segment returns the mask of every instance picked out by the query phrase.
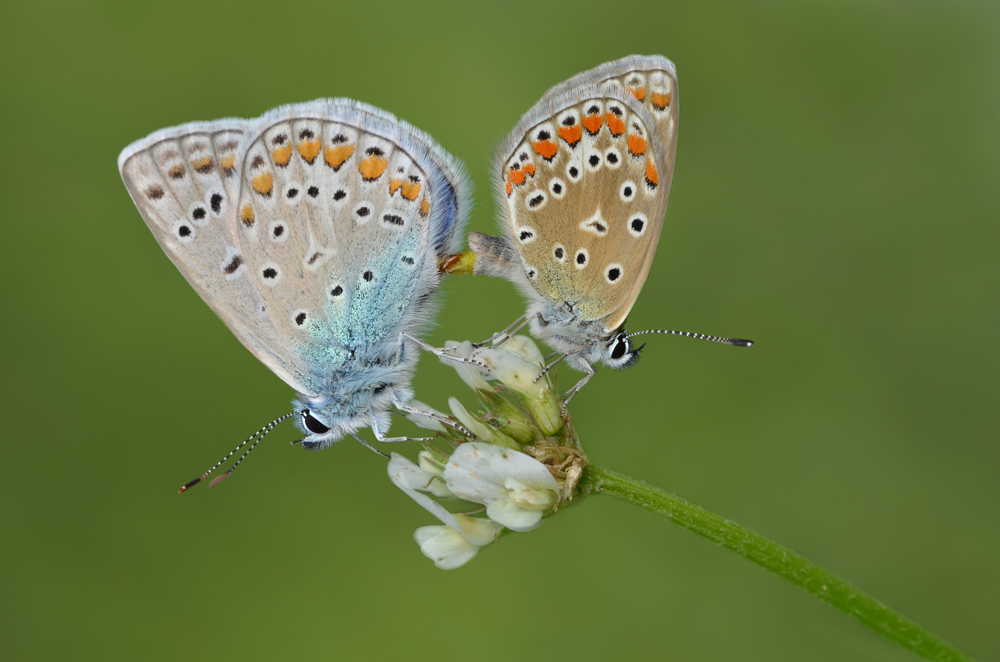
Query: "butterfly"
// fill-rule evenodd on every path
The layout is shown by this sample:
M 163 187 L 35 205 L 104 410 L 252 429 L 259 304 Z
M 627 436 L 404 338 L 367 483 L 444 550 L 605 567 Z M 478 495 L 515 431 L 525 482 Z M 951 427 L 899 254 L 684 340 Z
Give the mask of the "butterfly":
M 541 373 L 563 360 L 587 375 L 564 396 L 564 406 L 595 375 L 594 364 L 601 363 L 617 370 L 634 366 L 643 347 L 633 348 L 630 338 L 641 333 L 663 333 L 689 336 L 746 347 L 751 341 L 664 330 L 627 333 L 623 327 L 649 273 L 663 225 L 674 167 L 678 122 L 677 82 L 674 64 L 663 56 L 630 56 L 591 69 L 551 88 L 523 117 L 498 149 L 491 176 L 500 202 L 502 238 L 470 232 L 469 247 L 477 255 L 473 273 L 505 277 L 517 285 L 529 301 L 527 314 L 490 340 L 497 344 L 527 324 L 532 334 L 562 354 Z
M 128 191 L 159 244 L 196 291 L 251 352 L 297 393 L 292 412 L 268 424 L 182 491 L 199 482 L 252 439 L 254 443 L 223 477 L 278 423 L 292 416 L 304 436 L 302 447 L 322 450 L 350 434 L 369 426 L 379 441 L 402 440 L 387 437 L 391 409 L 424 414 L 408 406 L 418 353 L 410 342 L 430 321 L 435 309 L 432 297 L 439 283 L 438 259 L 458 248 L 470 207 L 470 185 L 462 165 L 427 134 L 379 108 L 348 99 L 323 99 L 275 108 L 257 119 L 227 119 L 163 129 L 129 146 L 119 155 L 118 166 Z

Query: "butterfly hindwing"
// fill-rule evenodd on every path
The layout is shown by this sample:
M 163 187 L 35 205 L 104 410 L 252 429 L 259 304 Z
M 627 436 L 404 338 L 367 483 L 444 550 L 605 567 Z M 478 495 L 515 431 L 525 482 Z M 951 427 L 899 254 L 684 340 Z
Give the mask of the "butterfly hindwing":
M 676 84 L 671 63 L 663 57 L 631 57 L 590 70 L 554 87 L 527 113 L 500 149 L 496 172 L 505 209 L 504 228 L 521 259 L 525 276 L 540 295 L 552 302 L 569 304 L 581 320 L 602 320 L 608 332 L 622 325 L 648 274 L 662 227 L 673 167 L 676 138 Z M 656 105 L 669 98 L 663 108 Z

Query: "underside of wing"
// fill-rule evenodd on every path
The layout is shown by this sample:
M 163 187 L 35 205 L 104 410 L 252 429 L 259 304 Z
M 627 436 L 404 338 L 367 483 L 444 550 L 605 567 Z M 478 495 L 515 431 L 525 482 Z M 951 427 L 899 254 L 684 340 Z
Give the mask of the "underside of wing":
M 119 170 L 137 207 L 163 249 L 188 281 L 248 349 L 297 390 L 303 388 L 294 365 L 282 352 L 280 336 L 268 317 L 260 312 L 262 303 L 252 284 L 241 277 L 242 261 L 231 229 L 240 185 L 239 169 L 240 147 L 250 123 L 239 118 L 208 123 L 193 123 L 159 131 L 127 147 L 119 157 Z
M 653 79 L 660 90 L 669 82 L 671 92 L 676 90 L 671 68 L 637 73 L 638 59 L 627 58 L 580 75 L 551 89 L 524 117 L 500 149 L 494 174 L 506 212 L 502 225 L 522 260 L 525 276 L 541 296 L 557 304 L 565 303 L 583 320 L 602 320 L 608 332 L 621 326 L 632 307 L 651 266 L 666 209 L 676 144 L 676 107 L 659 118 L 648 108 L 649 91 L 626 87 L 622 80 L 639 75 L 647 88 Z M 652 62 L 664 68 L 670 62 L 656 57 Z
M 371 358 L 371 349 L 395 333 L 417 327 L 427 315 L 425 301 L 437 284 L 437 256 L 455 248 L 467 216 L 468 188 L 460 165 L 424 134 L 383 111 L 348 100 L 333 99 L 281 107 L 251 121 L 231 120 L 167 130 L 127 148 L 120 160 L 122 174 L 139 209 L 163 247 L 198 292 L 251 351 L 298 392 L 311 396 L 330 391 L 332 379 L 359 354 Z M 189 147 L 203 135 L 212 136 L 216 151 L 206 155 Z

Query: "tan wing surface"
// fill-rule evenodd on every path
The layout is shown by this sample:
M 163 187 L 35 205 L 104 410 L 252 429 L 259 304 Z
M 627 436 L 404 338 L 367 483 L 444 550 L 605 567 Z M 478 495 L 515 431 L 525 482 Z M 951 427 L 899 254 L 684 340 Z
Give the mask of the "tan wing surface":
M 651 266 L 666 209 L 674 161 L 677 121 L 676 81 L 671 63 L 663 57 L 631 57 L 593 69 L 554 87 L 528 112 L 501 148 L 497 173 L 506 210 L 505 227 L 523 263 L 527 278 L 541 295 L 555 302 L 570 302 L 581 319 L 603 320 L 608 331 L 618 328 L 631 310 Z
M 119 167 L 124 181 L 137 207 L 162 248 L 197 292 L 213 309 L 245 346 L 295 389 L 306 393 L 304 385 L 282 350 L 281 335 L 261 309 L 262 302 L 252 283 L 243 277 L 244 261 L 231 227 L 236 214 L 236 201 L 240 186 L 240 146 L 245 132 L 253 123 L 243 120 L 222 120 L 210 123 L 189 124 L 157 132 L 125 149 L 119 159 Z
M 251 278 L 255 280 L 264 305 L 273 310 L 276 324 L 311 362 L 343 364 L 355 347 L 375 345 L 387 339 L 391 329 L 397 329 L 418 284 L 437 285 L 437 276 L 417 278 L 420 273 L 436 270 L 436 257 L 428 224 L 431 199 L 430 177 L 404 149 L 391 140 L 345 122 L 301 117 L 277 122 L 265 128 L 247 150 L 237 230 Z

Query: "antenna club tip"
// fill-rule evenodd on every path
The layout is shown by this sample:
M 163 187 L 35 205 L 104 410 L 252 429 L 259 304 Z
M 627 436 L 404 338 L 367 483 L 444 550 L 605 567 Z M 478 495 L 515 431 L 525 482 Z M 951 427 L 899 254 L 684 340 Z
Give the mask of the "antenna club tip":
M 734 345 L 738 346 L 747 347 L 751 347 L 755 344 L 753 340 L 739 339 L 733 339 Z
M 209 485 L 210 488 L 212 488 L 219 484 L 219 483 L 230 475 L 229 472 L 226 472 L 212 480 Z
M 205 477 L 203 476 L 195 479 L 187 483 L 178 489 L 178 493 L 181 494 L 197 484 Z

